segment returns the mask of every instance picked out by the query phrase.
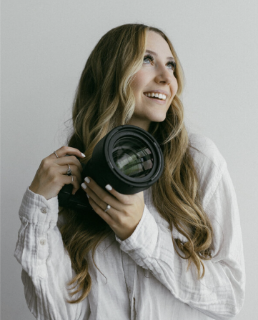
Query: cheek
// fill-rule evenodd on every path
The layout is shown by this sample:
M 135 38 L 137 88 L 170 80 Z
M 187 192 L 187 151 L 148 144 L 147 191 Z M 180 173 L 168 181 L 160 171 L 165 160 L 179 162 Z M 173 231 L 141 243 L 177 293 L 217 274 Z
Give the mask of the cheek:
M 175 94 L 177 92 L 178 88 L 178 83 L 176 78 L 174 78 L 174 82 Z
M 173 97 L 173 99 L 176 94 L 178 90 L 178 83 L 175 77 L 173 81 L 171 84 L 171 90 Z
M 135 93 L 136 93 L 142 90 L 142 89 L 144 85 L 145 76 L 144 75 L 142 71 L 140 71 L 142 70 L 138 71 L 135 75 L 133 80 L 131 84 L 131 87 L 134 92 Z

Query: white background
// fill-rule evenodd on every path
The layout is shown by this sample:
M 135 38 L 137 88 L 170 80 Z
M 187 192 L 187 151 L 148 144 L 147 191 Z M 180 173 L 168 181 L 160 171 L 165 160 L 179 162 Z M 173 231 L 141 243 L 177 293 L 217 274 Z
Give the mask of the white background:
M 2 0 L 2 7 L 2 180 L 2 258 L 1 280 L 2 320 L 34 320 L 28 309 L 25 301 L 21 279 L 21 267 L 13 256 L 20 225 L 18 211 L 25 190 L 30 184 L 42 159 L 64 144 L 69 128 L 70 122 L 64 123 L 71 118 L 71 105 L 79 78 L 89 54 L 102 36 L 112 28 L 125 23 L 142 23 L 160 28 L 169 36 L 176 50 L 184 69 L 186 80 L 186 86 L 183 96 L 186 124 L 190 130 L 205 135 L 213 140 L 225 158 L 237 193 L 243 234 L 247 280 L 245 305 L 236 319 L 254 319 L 258 313 L 257 289 L 258 285 L 257 231 L 258 219 L 258 169 L 258 125 L 258 4 L 257 0 L 211 0 L 179 1 L 168 0 L 159 2 L 151 0 L 110 1 L 26 0 Z

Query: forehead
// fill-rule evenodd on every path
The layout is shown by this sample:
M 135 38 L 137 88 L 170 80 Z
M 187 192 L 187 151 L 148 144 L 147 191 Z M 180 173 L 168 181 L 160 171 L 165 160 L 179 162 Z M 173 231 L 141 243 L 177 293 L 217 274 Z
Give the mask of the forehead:
M 157 32 L 151 31 L 147 31 L 146 40 L 146 50 L 150 50 L 156 52 L 158 55 L 167 57 L 169 56 L 173 56 L 168 44 L 164 38 L 159 34 Z

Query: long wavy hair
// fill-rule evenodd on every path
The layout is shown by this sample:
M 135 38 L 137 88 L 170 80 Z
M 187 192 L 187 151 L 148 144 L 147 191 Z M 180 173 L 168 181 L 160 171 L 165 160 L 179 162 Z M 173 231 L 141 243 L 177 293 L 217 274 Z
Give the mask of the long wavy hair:
M 73 130 L 67 141 L 68 146 L 74 147 L 85 153 L 86 157 L 80 161 L 86 164 L 91 157 L 94 148 L 99 141 L 116 126 L 127 124 L 134 112 L 135 100 L 130 84 L 134 75 L 142 66 L 145 50 L 147 31 L 155 31 L 162 36 L 168 44 L 176 62 L 176 69 L 174 73 L 178 83 L 178 90 L 167 112 L 166 119 L 161 123 L 151 123 L 149 131 L 159 143 L 163 152 L 165 165 L 163 173 L 159 180 L 152 186 L 152 195 L 153 203 L 159 213 L 169 224 L 172 239 L 175 250 L 180 257 L 188 260 L 188 269 L 192 262 L 196 267 L 198 279 L 204 276 L 205 269 L 202 260 L 207 260 L 211 258 L 211 245 L 213 233 L 211 224 L 202 207 L 198 179 L 190 151 L 191 146 L 184 123 L 184 114 L 183 105 L 179 97 L 182 93 L 184 82 L 184 75 L 179 59 L 171 42 L 161 30 L 141 24 L 125 24 L 111 30 L 102 37 L 89 56 L 81 76 L 76 92 L 72 110 Z M 87 255 L 91 252 L 95 267 L 94 255 L 97 247 L 103 240 L 113 232 L 109 225 L 95 213 L 82 215 L 70 209 L 59 207 L 59 212 L 65 222 L 60 228 L 64 245 L 71 259 L 72 266 L 76 274 L 67 285 L 74 285 L 70 289 L 70 297 L 81 294 L 77 299 L 67 301 L 71 303 L 77 303 L 86 298 L 90 291 L 92 283 L 88 268 Z M 172 235 L 173 227 L 188 240 L 184 244 Z

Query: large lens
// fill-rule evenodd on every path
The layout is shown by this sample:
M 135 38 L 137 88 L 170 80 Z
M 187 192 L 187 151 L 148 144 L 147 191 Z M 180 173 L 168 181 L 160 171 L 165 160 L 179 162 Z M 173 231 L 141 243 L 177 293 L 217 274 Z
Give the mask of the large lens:
M 153 166 L 153 157 L 152 153 L 146 144 L 141 140 L 124 137 L 116 141 L 112 153 L 113 160 L 119 170 L 124 174 L 130 177 L 137 177 L 139 178 L 148 175 L 151 170 Z
M 155 183 L 161 175 L 164 168 L 164 161 L 162 152 L 158 143 L 150 133 L 138 127 L 131 125 L 122 125 L 113 129 L 97 143 L 93 151 L 91 159 L 85 164 L 82 163 L 83 169 L 81 174 L 83 179 L 87 176 L 91 177 L 103 190 L 108 183 L 117 191 L 122 194 L 134 194 L 147 189 Z M 59 193 L 58 198 L 60 206 L 66 206 L 79 211 L 87 210 L 91 210 L 89 203 L 84 191 L 80 188 L 75 195 L 72 195 L 73 184 L 69 184 L 64 186 Z

